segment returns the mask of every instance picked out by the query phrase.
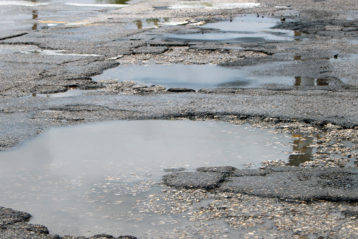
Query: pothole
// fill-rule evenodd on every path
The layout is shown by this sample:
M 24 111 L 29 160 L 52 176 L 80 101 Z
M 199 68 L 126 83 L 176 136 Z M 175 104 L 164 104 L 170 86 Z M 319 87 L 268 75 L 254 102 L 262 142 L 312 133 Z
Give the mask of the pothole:
M 53 98 L 70 97 L 76 97 L 86 95 L 84 94 L 89 91 L 84 90 L 76 89 L 70 89 L 64 92 L 55 93 L 51 94 L 32 94 L 32 97 L 49 97 Z
M 253 128 L 247 125 L 237 125 L 213 121 L 161 121 L 127 121 L 109 122 L 64 128 L 53 129 L 16 149 L 0 154 L 0 172 L 2 197 L 0 199 L 0 204 L 28 212 L 34 216 L 30 223 L 46 224 L 53 234 L 92 235 L 100 233 L 108 233 L 114 235 L 132 234 L 145 239 L 147 234 L 155 238 L 181 227 L 193 227 L 194 224 L 181 216 L 165 215 L 142 211 L 137 206 L 137 201 L 142 204 L 151 199 L 152 193 L 160 193 L 161 176 L 176 169 L 191 171 L 198 167 L 208 166 L 229 165 L 239 168 L 250 166 L 258 166 L 263 160 L 283 160 L 288 162 L 289 154 L 293 154 L 297 145 L 302 149 L 298 151 L 307 154 L 298 142 L 293 142 L 290 135 L 273 133 L 266 129 Z M 305 143 L 303 148 L 309 146 Z
M 0 3 L 1 8 L 0 13 L 3 17 L 0 21 L 1 25 L 0 35 L 5 36 L 16 33 L 41 30 L 57 26 L 73 26 L 89 24 L 89 23 L 82 20 L 94 15 L 97 10 L 115 9 L 127 6 L 129 0 L 93 0 L 89 1 L 81 0 L 65 1 L 67 0 L 51 1 L 5 1 L 1 0 Z
M 20 53 L 25 54 L 35 54 L 47 56 L 60 56 L 77 57 L 101 57 L 101 55 L 93 54 L 88 54 L 70 53 L 65 50 L 55 50 L 39 49 L 35 49 L 37 50 L 21 51 L 20 52 Z
M 234 18 L 229 20 L 206 24 L 202 26 L 194 33 L 186 32 L 170 34 L 165 35 L 164 38 L 169 39 L 178 40 L 201 41 L 214 41 L 237 42 L 242 42 L 244 43 L 249 42 L 284 41 L 288 41 L 293 40 L 295 36 L 293 31 L 273 28 L 280 23 L 280 20 L 275 18 L 265 17 L 257 15 L 247 15 Z
M 176 21 L 171 19 L 167 17 L 162 17 L 164 18 L 153 18 L 139 19 L 134 21 L 125 28 L 133 30 L 134 29 L 140 30 L 145 29 L 158 28 L 162 26 L 175 26 L 188 24 L 190 22 L 187 20 L 178 20 Z M 198 22 L 194 22 L 191 24 L 199 24 Z
M 112 8 L 116 8 L 124 6 L 130 1 L 128 0 L 94 0 L 90 1 L 76 0 L 77 1 L 69 2 L 65 2 L 64 4 L 66 5 L 80 7 L 97 7 L 101 8 L 105 7 Z
M 318 77 L 309 77 L 308 72 L 302 72 L 303 76 L 299 75 L 301 68 L 294 68 L 290 62 L 277 62 L 275 63 L 267 63 L 250 66 L 236 67 L 238 66 L 228 67 L 220 66 L 212 64 L 197 65 L 173 64 L 158 64 L 142 65 L 138 64 L 130 65 L 123 65 L 110 69 L 106 70 L 101 74 L 93 77 L 92 80 L 103 83 L 115 81 L 122 82 L 132 82 L 135 84 L 150 86 L 163 86 L 167 88 L 186 88 L 198 90 L 201 89 L 227 88 L 259 88 L 282 89 L 313 89 L 336 88 L 348 87 L 347 81 L 333 76 L 323 74 L 320 76 L 314 72 L 310 73 Z
M 214 9 L 227 9 L 240 8 L 244 9 L 251 8 L 259 7 L 261 3 L 251 2 L 229 2 L 207 1 L 201 1 L 195 0 L 197 1 L 178 1 L 174 4 L 169 7 L 171 9 L 209 9 L 207 10 Z
M 101 74 L 92 78 L 95 81 L 100 81 L 117 80 L 123 82 L 134 82 L 147 85 L 161 85 L 168 88 L 174 88 L 181 87 L 194 89 L 213 88 L 262 88 L 269 84 L 274 85 L 284 85 L 289 86 L 294 84 L 294 77 L 278 76 L 268 76 L 251 74 L 247 69 L 236 69 L 218 66 L 213 64 L 199 65 L 169 64 L 170 65 L 154 64 L 152 65 L 122 65 L 105 71 Z

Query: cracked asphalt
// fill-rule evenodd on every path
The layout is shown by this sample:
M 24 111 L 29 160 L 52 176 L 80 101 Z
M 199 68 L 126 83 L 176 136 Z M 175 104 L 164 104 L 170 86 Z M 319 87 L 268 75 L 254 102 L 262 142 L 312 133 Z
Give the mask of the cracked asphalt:
M 218 7 L 219 1 L 213 1 L 212 7 L 178 7 L 176 1 L 162 0 L 153 2 L 133 0 L 126 7 L 85 12 L 71 22 L 71 13 L 51 20 L 51 13 L 42 20 L 33 17 L 29 26 L 14 25 L 0 32 L 0 150 L 9 150 L 48 129 L 54 127 L 111 120 L 170 119 L 190 118 L 195 119 L 241 120 L 256 125 L 261 125 L 270 122 L 273 129 L 278 123 L 291 124 L 304 124 L 301 129 L 313 127 L 315 132 L 325 127 L 330 131 L 330 125 L 337 127 L 337 131 L 351 130 L 350 134 L 354 136 L 358 126 L 358 77 L 358 6 L 354 0 L 339 1 L 335 0 L 270 0 L 246 1 L 260 5 L 254 8 Z M 188 214 L 197 216 L 191 219 L 201 223 L 209 218 L 223 218 L 232 231 L 238 228 L 243 238 L 343 238 L 353 238 L 357 236 L 357 228 L 354 191 L 347 202 L 308 202 L 307 197 L 327 200 L 328 196 L 321 190 L 321 198 L 305 192 L 307 187 L 316 189 L 317 185 L 293 183 L 289 185 L 279 185 L 278 177 L 297 179 L 296 171 L 274 173 L 259 186 L 249 175 L 223 184 L 224 189 L 216 191 L 215 187 L 185 187 L 169 183 L 179 189 L 163 188 L 166 197 L 164 205 L 175 203 L 183 206 Z M 255 88 L 202 89 L 195 91 L 188 89 L 169 89 L 159 86 L 143 86 L 128 82 L 94 81 L 93 77 L 114 66 L 137 64 L 216 64 L 226 68 L 251 71 L 259 78 L 285 76 L 295 83 L 281 85 L 273 84 Z M 225 40 L 213 41 L 168 38 L 168 34 L 187 34 L 201 32 L 200 26 L 205 23 L 224 21 L 247 14 L 277 18 L 281 23 L 275 28 L 292 30 L 294 37 L 291 41 L 278 41 L 242 42 Z M 0 238 L 63 238 L 52 234 L 43 226 L 28 224 L 31 215 L 0 207 Z M 216 238 L 220 235 L 227 235 L 234 238 L 234 234 L 212 231 L 207 234 L 204 229 L 188 235 L 181 231 L 166 237 L 171 238 Z M 277 201 L 267 196 L 276 190 L 269 185 L 277 185 L 291 189 L 289 200 Z M 310 210 L 324 213 L 333 222 L 321 228 L 314 223 L 310 226 L 304 225 L 307 220 L 321 222 L 325 220 L 308 214 Z M 250 209 L 271 205 L 269 209 L 246 215 L 231 215 L 228 211 L 243 210 L 244 205 Z M 189 206 L 194 194 L 198 201 L 212 200 L 209 205 L 190 211 Z M 222 175 L 209 173 L 210 179 L 223 181 Z M 189 200 L 184 202 L 178 196 L 179 191 Z M 313 168 L 305 172 L 310 175 L 318 174 Z M 46 6 L 37 8 L 40 17 Z M 244 2 L 227 0 L 231 4 Z M 199 178 L 194 178 L 192 183 L 200 182 Z M 79 91 L 79 95 L 70 95 L 74 91 Z M 300 208 L 293 212 L 297 202 Z M 24 8 L 15 6 L 12 11 Z M 249 206 L 248 201 L 257 202 Z M 101 238 L 111 238 L 108 234 Z M 210 183 L 206 177 L 204 183 Z

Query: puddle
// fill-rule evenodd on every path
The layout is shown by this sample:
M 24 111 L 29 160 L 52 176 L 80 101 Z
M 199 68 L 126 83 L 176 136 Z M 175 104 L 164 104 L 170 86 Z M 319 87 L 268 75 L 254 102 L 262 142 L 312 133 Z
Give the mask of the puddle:
M 125 6 L 129 0 L 95 0 L 97 1 L 92 1 L 92 4 L 91 1 L 75 2 L 66 2 L 65 5 L 80 7 L 89 7 L 108 8 L 117 8 Z
M 335 77 L 330 75 L 323 75 L 316 78 L 302 75 L 294 75 L 297 73 L 303 73 L 292 68 L 292 62 L 283 62 L 265 63 L 249 66 L 245 66 L 238 68 L 225 67 L 212 64 L 198 65 L 172 64 L 165 65 L 160 64 L 144 65 L 120 65 L 114 68 L 106 70 L 101 74 L 93 77 L 92 79 L 99 82 L 112 80 L 116 80 L 120 82 L 132 82 L 149 86 L 156 85 L 160 85 L 169 88 L 188 88 L 197 90 L 202 89 L 225 88 L 256 88 L 279 89 L 299 89 L 303 90 L 312 89 L 319 89 L 344 88 L 353 86 L 348 79 Z M 302 61 L 301 56 L 294 56 L 295 61 Z M 339 58 L 333 60 L 339 62 Z
M 44 1 L 33 0 L 31 1 L 6 1 L 0 0 L 0 14 L 2 17 L 0 20 L 0 38 L 14 34 L 14 32 L 31 31 L 35 31 L 46 28 L 69 24 L 81 21 L 97 14 L 99 10 L 124 7 L 128 4 L 129 0 L 74 0 L 70 1 L 62 0 L 50 1 L 52 0 Z
M 85 90 L 74 89 L 70 89 L 64 92 L 51 94 L 32 94 L 32 97 L 43 97 L 54 98 L 71 97 L 76 97 L 85 95 Z
M 69 53 L 68 51 L 64 50 L 44 50 L 36 46 L 30 45 L 0 45 L 0 55 L 11 54 L 22 54 L 29 55 L 36 54 L 46 56 L 54 56 L 75 57 L 101 57 L 102 55 L 93 54 L 89 54 Z
M 298 166 L 302 163 L 313 160 L 314 148 L 311 146 L 313 142 L 313 137 L 303 137 L 305 136 L 298 134 L 296 134 L 292 136 L 294 137 L 292 153 L 289 157 L 289 160 L 288 165 L 293 166 Z
M 122 65 L 105 71 L 100 75 L 91 78 L 96 81 L 108 80 L 129 81 L 133 81 L 140 84 L 153 85 L 161 85 L 170 88 L 182 87 L 195 89 L 210 88 L 252 88 L 265 87 L 266 84 L 274 84 L 278 85 L 287 84 L 292 86 L 294 81 L 293 77 L 260 76 L 250 75 L 250 72 L 245 70 L 228 68 L 210 64 L 204 65 L 187 65 L 179 64 L 165 65 L 156 64 L 152 65 Z
M 63 1 L 51 1 L 51 0 L 43 2 L 43 1 L 34 0 L 30 1 L 0 1 L 0 6 L 14 6 L 31 7 L 46 6 L 51 4 L 52 5 L 58 5 L 62 4 L 74 6 L 85 7 L 89 6 L 90 7 L 118 7 L 118 5 L 122 5 L 126 4 L 130 1 L 128 0 L 79 0 L 71 2 Z
M 0 152 L 0 189 L 2 193 L 0 205 L 30 212 L 34 216 L 30 223 L 46 224 L 53 234 L 91 235 L 101 233 L 120 235 L 131 234 L 143 238 L 159 238 L 161 234 L 183 226 L 194 226 L 192 222 L 178 215 L 175 219 L 175 223 L 171 224 L 172 216 L 156 214 L 138 211 L 137 204 L 140 200 L 150 200 L 150 195 L 159 191 L 161 176 L 173 168 L 192 170 L 200 166 L 231 165 L 242 169 L 245 165 L 257 165 L 264 160 L 288 160 L 287 152 L 291 151 L 291 139 L 289 135 L 273 134 L 268 130 L 253 128 L 246 125 L 233 125 L 228 123 L 211 121 L 202 122 L 186 121 L 119 121 L 52 129 L 12 151 Z M 157 225 L 158 221 L 169 222 L 164 225 Z
M 259 7 L 260 3 L 247 2 L 231 3 L 223 3 L 211 1 L 178 1 L 177 3 L 169 7 L 171 9 L 226 9 L 243 8 L 241 9 Z
M 294 31 L 279 29 L 274 29 L 272 28 L 281 22 L 275 18 L 263 17 L 259 17 L 255 15 L 248 15 L 246 16 L 238 17 L 231 20 L 207 24 L 199 28 L 201 31 L 197 33 L 179 34 L 169 34 L 165 35 L 165 38 L 169 39 L 199 41 L 218 41 L 241 42 L 252 42 L 275 41 L 289 41 L 295 39 Z
M 157 28 L 166 23 L 169 23 L 169 18 L 149 18 L 147 19 L 141 20 L 137 20 L 135 21 L 126 28 L 129 29 L 137 29 L 139 30 L 153 28 Z
M 327 78 L 318 78 L 306 77 L 296 76 L 294 86 L 299 87 L 324 87 L 332 86 L 333 87 L 340 87 L 347 84 L 347 81 L 343 79 L 333 78 L 335 77 Z
M 201 22 L 194 22 L 190 23 L 190 22 L 186 20 L 180 21 L 173 21 L 168 18 L 149 18 L 147 19 L 137 20 L 135 21 L 131 24 L 126 27 L 128 29 L 135 29 L 140 30 L 145 29 L 158 28 L 162 26 L 172 26 L 185 25 L 191 23 L 189 24 L 194 25 L 198 24 L 199 25 L 203 23 Z
M 0 1 L 0 6 L 19 6 L 30 7 L 45 6 L 49 4 L 50 3 L 37 2 L 36 0 L 34 1 Z
M 357 74 L 356 67 L 358 63 L 358 54 L 340 55 L 336 54 L 335 57 L 330 59 L 330 63 L 335 74 L 340 78 L 343 83 L 349 87 L 356 88 L 357 88 L 357 81 L 356 76 Z
M 37 50 L 25 51 L 20 51 L 20 53 L 27 54 L 36 54 L 50 56 L 64 56 L 81 57 L 99 57 L 102 55 L 92 54 L 83 54 L 69 53 L 68 54 L 66 50 L 49 50 L 35 49 Z

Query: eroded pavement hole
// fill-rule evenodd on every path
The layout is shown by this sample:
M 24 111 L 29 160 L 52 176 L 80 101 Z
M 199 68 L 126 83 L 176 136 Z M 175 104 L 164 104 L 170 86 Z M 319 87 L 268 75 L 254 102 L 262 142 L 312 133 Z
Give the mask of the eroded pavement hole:
M 165 35 L 164 38 L 170 40 L 204 41 L 214 41 L 237 42 L 247 43 L 258 42 L 267 42 L 290 41 L 295 39 L 294 31 L 274 28 L 276 26 L 280 23 L 280 19 L 254 15 L 247 15 L 234 18 L 229 20 L 206 24 L 196 29 L 193 33 L 189 32 L 183 32 Z
M 19 33 L 35 31 L 56 27 L 71 26 L 81 25 L 88 16 L 93 16 L 98 11 L 104 11 L 112 9 L 116 9 L 128 6 L 130 0 L 69 0 L 47 1 L 11 0 L 13 1 L 0 0 L 0 13 L 3 19 L 0 19 L 0 23 L 2 27 L 0 31 L 0 38 L 12 38 L 12 36 L 16 37 Z M 14 31 L 18 34 L 13 35 Z
M 250 66 L 243 66 L 241 67 L 233 65 L 222 66 L 211 64 L 198 65 L 194 64 L 189 65 L 185 64 L 155 64 L 143 65 L 139 64 L 129 65 L 121 65 L 111 69 L 105 70 L 102 74 L 92 77 L 94 81 L 107 85 L 111 84 L 115 81 L 123 83 L 129 83 L 147 86 L 162 86 L 166 88 L 182 88 L 198 90 L 203 89 L 228 88 L 256 88 L 279 89 L 337 89 L 350 87 L 346 80 L 341 80 L 336 77 L 329 75 L 320 75 L 314 71 L 310 75 L 318 75 L 317 77 L 305 76 L 298 76 L 301 68 L 296 68 L 297 63 L 293 62 L 280 62 L 266 63 Z M 311 72 L 305 72 L 306 75 Z
M 169 88 L 189 88 L 197 90 L 208 88 L 264 88 L 268 86 L 293 86 L 295 78 L 286 76 L 268 76 L 257 74 L 256 69 L 267 69 L 266 65 L 248 67 L 240 69 L 231 68 L 218 66 L 213 64 L 199 65 L 171 64 L 154 64 L 150 65 L 122 65 L 105 71 L 101 74 L 92 78 L 95 81 L 105 83 L 106 81 L 117 80 L 121 82 L 133 82 L 146 85 L 160 85 Z
M 267 129 L 254 128 L 248 125 L 237 125 L 216 121 L 190 121 L 186 120 L 168 121 L 161 120 L 149 121 L 119 121 L 91 124 L 73 127 L 51 129 L 45 133 L 13 150 L 0 153 L 0 189 L 2 193 L 0 205 L 28 212 L 34 216 L 30 222 L 47 225 L 52 233 L 63 235 L 67 234 L 88 236 L 100 233 L 119 235 L 127 234 L 145 238 L 149 235 L 153 238 L 184 227 L 195 229 L 195 224 L 180 215 L 166 215 L 159 212 L 155 214 L 155 208 L 144 212 L 138 205 L 149 204 L 153 193 L 162 193 L 161 177 L 169 172 L 181 171 L 192 172 L 199 167 L 229 165 L 237 168 L 258 167 L 263 160 L 280 160 L 290 163 L 290 155 L 302 154 L 305 160 L 313 152 L 309 147 L 310 141 L 305 142 L 304 138 L 297 135 L 275 134 Z

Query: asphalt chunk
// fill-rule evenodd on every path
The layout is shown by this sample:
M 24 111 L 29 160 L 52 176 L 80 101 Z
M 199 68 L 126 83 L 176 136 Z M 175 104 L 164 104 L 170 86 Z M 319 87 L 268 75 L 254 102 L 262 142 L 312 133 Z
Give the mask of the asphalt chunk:
M 28 221 L 31 217 L 31 216 L 29 213 L 17 211 L 12 209 L 1 207 L 0 208 L 0 226 L 2 226 L 12 224 L 19 222 L 24 222 Z
M 174 173 L 166 175 L 163 178 L 163 182 L 168 186 L 170 186 L 180 188 L 193 188 L 208 189 L 206 190 L 217 188 L 224 179 L 225 178 L 224 174 L 220 173 L 206 172 L 177 172 L 179 173 Z
M 269 197 L 278 198 L 284 200 L 298 200 L 309 201 L 318 200 L 356 202 L 358 201 L 358 170 L 335 169 L 316 169 L 294 170 L 282 172 L 274 172 L 270 173 L 265 176 L 252 176 L 232 177 L 228 178 L 220 187 L 218 191 L 241 193 L 263 197 Z

